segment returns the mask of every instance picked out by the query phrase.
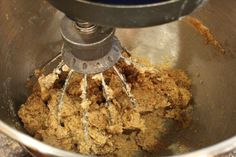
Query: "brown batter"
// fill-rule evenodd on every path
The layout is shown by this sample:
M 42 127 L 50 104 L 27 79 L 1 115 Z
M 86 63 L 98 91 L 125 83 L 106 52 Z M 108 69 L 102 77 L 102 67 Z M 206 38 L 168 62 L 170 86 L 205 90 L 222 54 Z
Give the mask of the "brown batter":
M 61 109 L 60 117 L 62 122 L 58 123 L 57 112 L 57 107 L 61 93 L 61 89 L 66 78 L 67 72 L 63 72 L 59 75 L 51 74 L 44 76 L 40 76 L 38 83 L 35 84 L 31 95 L 21 107 L 18 113 L 27 131 L 36 138 L 56 147 L 85 154 L 94 154 L 104 156 L 128 157 L 137 155 L 142 151 L 152 152 L 160 147 L 160 140 L 167 130 L 166 121 L 172 119 L 183 126 L 187 126 L 191 119 L 192 106 L 189 103 L 192 94 L 189 92 L 191 81 L 182 70 L 149 67 L 145 68 L 139 67 L 120 60 L 117 66 L 119 71 L 123 73 L 127 80 L 131 88 L 131 92 L 135 97 L 138 105 L 134 108 L 126 94 L 122 88 L 122 84 L 118 76 L 113 70 L 109 70 L 104 73 L 105 81 L 110 92 L 109 93 L 112 100 L 108 106 L 103 95 L 102 84 L 98 78 L 90 76 L 88 78 L 88 85 L 87 94 L 88 100 L 87 105 L 89 105 L 88 112 L 88 135 L 87 137 L 83 121 L 84 108 L 82 107 L 81 90 L 81 83 L 83 76 L 77 73 L 73 73 L 64 97 L 64 103 Z
M 216 40 L 215 36 L 213 35 L 211 31 L 207 26 L 203 24 L 203 22 L 196 18 L 191 16 L 186 16 L 184 19 L 184 21 L 192 25 L 206 40 L 206 43 L 209 44 L 213 45 L 215 47 L 223 54 L 227 53 L 226 52 L 226 51 L 220 42 Z

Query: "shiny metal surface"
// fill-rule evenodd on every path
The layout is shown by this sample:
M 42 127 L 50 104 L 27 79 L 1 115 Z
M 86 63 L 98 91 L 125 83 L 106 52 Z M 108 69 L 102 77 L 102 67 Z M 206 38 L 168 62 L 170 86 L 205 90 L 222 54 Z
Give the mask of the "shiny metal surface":
M 154 0 L 150 1 L 140 0 L 135 2 L 128 5 L 123 4 L 124 2 L 127 3 L 127 1 L 116 1 L 116 4 L 112 4 L 112 0 L 105 1 L 95 0 L 59 0 L 61 1 L 55 0 L 47 0 L 54 6 L 65 13 L 66 15 L 75 20 L 77 19 L 86 21 L 101 25 L 116 27 L 128 28 L 135 27 L 141 27 L 152 26 L 161 24 L 177 20 L 181 17 L 190 13 L 200 5 L 204 1 L 202 0 Z
M 116 29 L 108 27 L 102 26 L 98 26 L 94 27 L 94 25 L 87 27 L 87 28 L 81 25 L 84 23 L 76 23 L 70 19 L 65 16 L 62 20 L 61 25 L 60 31 L 64 42 L 62 52 L 62 58 L 66 65 L 77 72 L 85 74 L 96 74 L 104 71 L 112 67 L 120 58 L 121 53 L 122 49 L 120 43 L 114 35 Z M 81 26 L 76 26 L 80 24 Z
M 159 64 L 167 60 L 175 67 L 182 68 L 188 72 L 193 82 L 192 90 L 194 101 L 194 111 L 193 122 L 191 126 L 183 130 L 172 130 L 172 134 L 163 138 L 168 146 L 183 146 L 188 149 L 163 150 L 159 155 L 170 155 L 186 153 L 182 156 L 215 156 L 229 152 L 236 148 L 236 99 L 235 95 L 236 87 L 236 23 L 236 0 L 230 0 L 225 2 L 214 0 L 209 0 L 202 8 L 193 14 L 209 27 L 217 40 L 221 43 L 226 50 L 225 55 L 213 46 L 206 43 L 204 38 L 190 25 L 182 21 L 172 23 L 156 27 L 140 29 L 119 29 L 116 34 L 124 45 L 135 54 L 142 55 L 149 59 L 154 63 Z M 68 152 L 54 148 L 36 140 L 27 135 L 21 127 L 16 114 L 20 104 L 24 102 L 28 94 L 25 85 L 28 76 L 33 73 L 33 70 L 43 65 L 59 52 L 62 43 L 59 30 L 59 25 L 62 14 L 51 7 L 47 2 L 40 0 L 1 0 L 0 5 L 0 83 L 0 130 L 12 138 L 15 139 L 36 152 L 46 156 L 81 156 L 77 154 Z

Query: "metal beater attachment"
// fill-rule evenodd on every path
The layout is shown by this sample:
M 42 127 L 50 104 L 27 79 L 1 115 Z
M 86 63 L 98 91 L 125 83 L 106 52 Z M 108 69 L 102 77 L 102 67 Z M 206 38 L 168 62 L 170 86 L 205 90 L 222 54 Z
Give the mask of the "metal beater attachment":
M 57 107 L 55 112 L 57 117 L 58 125 L 61 125 L 61 111 L 63 107 L 64 103 L 64 100 L 66 93 L 67 88 L 69 84 L 71 78 L 76 71 L 72 69 L 64 68 L 65 66 L 67 67 L 63 61 L 62 59 L 57 66 L 53 71 L 53 75 L 57 75 L 61 74 L 61 71 L 66 71 L 62 69 L 67 69 L 68 73 L 67 77 L 63 86 L 61 90 L 61 94 L 58 98 L 58 102 Z M 80 84 L 81 95 L 80 96 L 82 100 L 81 105 L 82 110 L 83 108 L 83 116 L 82 121 L 84 132 L 84 137 L 85 141 L 89 141 L 88 118 L 89 113 L 88 111 L 91 103 L 87 96 L 88 83 L 87 80 L 88 75 L 84 73 L 84 77 L 82 80 Z M 110 126 L 112 123 L 112 116 L 110 112 L 110 108 L 112 104 L 113 94 L 113 92 L 111 88 L 106 84 L 105 79 L 103 75 L 103 73 L 99 73 L 91 76 L 93 77 L 91 78 L 101 81 L 101 82 L 103 89 L 103 95 L 106 101 L 105 106 L 108 107 L 109 115 L 109 121 L 108 119 Z M 126 81 L 126 79 L 124 75 L 119 71 L 119 67 L 114 65 L 112 68 L 116 74 L 117 74 L 120 79 L 123 89 L 127 96 L 129 98 L 133 108 L 137 107 L 138 105 L 137 101 L 136 100 L 131 91 L 131 87 L 130 86 Z M 134 66 L 138 66 L 137 63 L 136 63 L 132 61 L 128 58 L 121 56 L 120 58 L 124 60 L 128 65 L 133 64 Z M 55 57 L 52 61 L 55 61 L 61 56 L 59 55 Z M 51 61 L 50 64 L 52 63 Z
M 80 73 L 87 74 L 94 74 L 102 72 L 110 68 L 120 59 L 120 55 L 122 50 L 120 43 L 114 35 L 115 30 L 114 28 L 99 26 L 87 22 L 79 21 L 74 21 L 66 17 L 63 17 L 61 25 L 61 34 L 64 40 L 64 46 L 63 51 L 62 58 L 67 66 L 68 66 L 75 71 Z
M 92 79 L 97 79 L 101 82 L 103 89 L 103 95 L 106 101 L 105 106 L 110 110 L 111 104 L 112 106 L 113 93 L 112 89 L 106 85 L 105 79 L 103 75 L 104 71 L 110 68 L 114 70 L 121 82 L 123 89 L 127 96 L 129 98 L 133 108 L 138 106 L 137 102 L 131 91 L 131 87 L 126 81 L 125 76 L 119 71 L 119 67 L 115 65 L 119 59 L 123 59 L 127 64 L 131 64 L 135 65 L 134 62 L 128 61 L 121 54 L 122 51 L 126 51 L 121 47 L 119 40 L 114 36 L 115 29 L 106 27 L 98 26 L 92 24 L 87 22 L 79 21 L 73 21 L 66 17 L 64 17 L 62 21 L 61 28 L 61 33 L 64 40 L 63 45 L 61 49 L 61 55 L 56 56 L 58 59 L 62 55 L 61 61 L 57 67 L 54 71 L 55 75 L 59 75 L 64 66 L 67 66 L 68 75 L 62 88 L 61 93 L 58 99 L 58 104 L 56 110 L 58 125 L 61 125 L 61 112 L 64 103 L 64 99 L 69 82 L 71 78 L 75 72 L 82 73 L 84 76 L 80 84 L 80 89 L 82 93 L 80 96 L 82 100 L 81 105 L 83 112 L 82 125 L 83 123 L 85 141 L 89 141 L 88 118 L 89 113 L 88 111 L 91 103 L 87 96 L 87 92 L 88 84 L 87 80 L 88 74 L 93 75 Z M 112 115 L 109 111 L 109 124 L 112 124 Z M 52 59 L 52 61 L 56 60 L 56 59 Z

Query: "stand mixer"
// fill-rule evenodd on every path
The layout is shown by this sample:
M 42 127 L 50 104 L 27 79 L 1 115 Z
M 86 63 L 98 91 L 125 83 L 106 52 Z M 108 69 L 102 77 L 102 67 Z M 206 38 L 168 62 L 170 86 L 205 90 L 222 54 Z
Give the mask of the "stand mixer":
M 50 0 L 50 1 L 55 7 L 64 12 L 66 16 L 61 20 L 61 35 L 64 41 L 62 49 L 62 56 L 63 64 L 59 65 L 59 69 L 65 63 L 71 70 L 69 73 L 62 91 L 65 91 L 67 82 L 74 71 L 76 72 L 84 74 L 85 87 L 86 85 L 87 74 L 96 74 L 100 73 L 102 78 L 102 72 L 113 67 L 114 70 L 124 84 L 124 88 L 127 94 L 134 106 L 136 105 L 135 99 L 132 94 L 123 76 L 115 66 L 119 59 L 127 60 L 121 55 L 122 51 L 126 51 L 119 42 L 118 38 L 114 36 L 116 27 L 129 28 L 133 28 L 151 26 L 162 24 L 176 20 L 183 16 L 188 14 L 193 11 L 196 7 L 200 5 L 202 1 L 197 0 L 192 2 L 186 0 L 157 2 L 151 2 L 147 5 L 146 2 L 130 2 L 126 5 L 124 1 L 120 4 L 115 2 L 101 2 L 79 1 L 61 1 L 61 2 Z M 106 86 L 103 78 L 102 83 L 105 90 Z M 58 110 L 60 111 L 62 104 L 58 104 Z M 106 101 L 109 102 L 109 96 L 107 96 Z M 82 95 L 85 100 L 87 95 Z M 104 95 L 108 95 L 104 89 Z M 63 93 L 60 102 L 63 98 Z M 86 121 L 86 114 L 85 119 Z
M 64 0 L 60 1 L 56 0 L 49 0 L 50 3 L 60 10 L 64 12 L 66 16 L 62 19 L 61 26 L 61 34 L 64 40 L 63 54 L 62 57 L 66 65 L 67 65 L 72 69 L 78 72 L 86 74 L 94 74 L 102 72 L 110 68 L 120 59 L 122 47 L 118 40 L 114 35 L 116 27 L 128 28 L 132 28 L 152 26 L 162 24 L 176 20 L 183 16 L 192 12 L 195 8 L 201 4 L 202 0 L 195 0 L 191 1 L 185 0 L 169 0 L 139 1 L 135 0 L 123 1 L 109 1 L 111 0 L 97 1 L 71 0 Z
M 222 54 L 212 46 L 203 42 L 205 41 L 201 34 L 190 25 L 183 20 L 160 26 L 140 29 L 117 29 L 116 34 L 123 46 L 127 47 L 132 53 L 142 56 L 150 61 L 154 64 L 161 64 L 165 57 L 173 57 L 171 64 L 175 68 L 179 68 L 187 72 L 191 78 L 192 84 L 191 92 L 194 99 L 194 105 L 193 120 L 190 127 L 182 130 L 171 130 L 174 135 L 165 137 L 164 141 L 171 145 L 178 143 L 183 144 L 189 148 L 184 155 L 182 152 L 179 156 L 183 157 L 188 156 L 222 156 L 225 154 L 235 154 L 236 133 L 235 116 L 236 110 L 235 106 L 236 102 L 235 96 L 236 84 L 236 59 L 235 55 L 236 49 L 235 44 L 236 40 L 235 36 L 236 32 L 235 14 L 236 0 L 230 0 L 226 2 L 214 0 L 209 0 L 197 11 L 190 15 L 195 17 L 201 21 L 207 27 L 226 50 L 227 54 Z M 42 156 L 69 156 L 77 157 L 82 155 L 56 148 L 37 140 L 30 136 L 24 129 L 17 114 L 20 104 L 24 103 L 29 94 L 25 85 L 27 79 L 35 70 L 45 64 L 52 58 L 57 55 L 61 47 L 61 40 L 59 27 L 63 14 L 52 7 L 51 4 L 41 0 L 22 0 L 18 1 L 12 0 L 1 0 L 0 5 L 0 55 L 1 59 L 0 66 L 0 131 L 28 148 L 33 155 Z M 71 5 L 66 14 L 69 20 L 82 22 L 81 20 L 94 24 L 113 27 L 139 27 L 150 26 L 158 24 L 158 20 L 161 16 L 165 19 L 160 12 L 166 9 L 166 13 L 172 13 L 174 4 L 179 4 L 176 11 L 172 14 L 177 19 L 183 1 L 165 1 L 154 3 L 149 2 L 135 5 L 128 4 L 124 5 L 125 0 L 122 0 L 123 5 L 116 2 L 111 3 L 102 1 L 98 3 L 94 1 L 81 1 L 59 0 L 65 3 L 57 6 L 65 7 Z M 197 1 L 189 1 L 187 6 L 191 8 Z M 73 13 L 78 10 L 82 12 L 73 18 Z M 162 9 L 156 5 L 169 4 Z M 169 151 L 168 156 L 176 155 L 177 153 Z M 103 74 L 111 70 L 114 74 L 115 72 L 112 68 L 109 70 L 105 70 Z M 117 20 L 118 15 L 124 20 Z M 131 26 L 135 21 L 137 26 Z M 77 4 L 81 4 L 79 10 Z M 157 20 L 151 20 L 153 16 Z M 140 6 L 143 9 L 137 10 Z M 126 24 L 122 26 L 122 22 Z M 134 97 L 138 99 L 141 97 Z
M 124 2 L 111 1 L 93 2 L 89 1 L 65 0 L 66 1 L 49 0 L 50 3 L 60 10 L 64 12 L 66 16 L 62 19 L 60 28 L 62 37 L 64 41 L 61 54 L 62 60 L 53 72 L 54 78 L 58 78 L 60 72 L 64 65 L 68 66 L 70 69 L 64 84 L 61 90 L 62 92 L 59 97 L 56 112 L 58 124 L 61 125 L 61 115 L 65 94 L 68 87 L 68 83 L 74 72 L 85 74 L 81 84 L 81 89 L 82 93 L 80 97 L 82 98 L 83 118 L 82 122 L 83 124 L 85 139 L 87 142 L 88 134 L 88 119 L 89 101 L 87 97 L 87 91 L 88 85 L 87 78 L 89 74 L 98 74 L 99 79 L 102 83 L 103 93 L 107 107 L 110 104 L 112 96 L 109 95 L 109 90 L 105 82 L 103 71 L 113 68 L 122 83 L 124 92 L 125 92 L 131 103 L 134 109 L 138 104 L 135 98 L 131 92 L 131 88 L 119 68 L 115 64 L 122 58 L 126 63 L 138 66 L 143 66 L 130 60 L 122 55 L 122 51 L 128 51 L 122 47 L 117 37 L 114 36 L 115 32 L 115 27 L 130 27 L 134 28 L 161 24 L 176 20 L 194 10 L 197 6 L 201 4 L 202 0 L 191 1 L 185 0 L 155 1 L 150 2 L 144 1 L 132 1 Z

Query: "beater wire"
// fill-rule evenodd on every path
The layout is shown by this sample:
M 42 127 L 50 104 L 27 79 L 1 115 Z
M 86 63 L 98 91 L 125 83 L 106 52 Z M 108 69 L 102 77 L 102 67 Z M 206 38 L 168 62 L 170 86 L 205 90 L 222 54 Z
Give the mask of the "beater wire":
M 125 92 L 129 98 L 134 108 L 137 106 L 137 103 L 135 98 L 131 92 L 131 88 L 128 83 L 127 83 L 125 78 L 114 65 L 113 68 L 115 72 L 116 72 L 121 81 L 123 85 L 123 88 Z
M 69 81 L 74 71 L 75 70 L 70 70 L 64 84 L 63 89 L 62 87 L 62 92 L 59 99 L 59 103 L 57 107 L 57 118 L 59 125 L 61 122 L 61 110 L 63 106 L 64 102 L 64 97 L 66 92 L 67 86 L 68 88 Z
M 106 100 L 106 105 L 108 108 L 108 114 L 109 118 L 108 121 L 110 125 L 112 122 L 112 118 L 111 113 L 109 108 L 111 104 L 112 105 L 111 103 L 113 95 L 112 97 L 112 93 L 109 94 L 108 88 L 109 88 L 106 84 L 105 79 L 103 75 L 103 73 L 100 73 L 102 83 L 103 89 L 103 95 Z
M 87 90 L 88 86 L 87 79 L 87 74 L 84 74 L 84 77 L 81 82 L 81 89 L 82 93 L 80 97 L 82 98 L 82 102 L 81 105 L 83 109 L 83 116 L 82 121 L 84 130 L 85 140 L 86 141 L 87 141 L 89 137 L 88 134 L 88 110 L 90 103 L 88 99 L 87 98 Z

